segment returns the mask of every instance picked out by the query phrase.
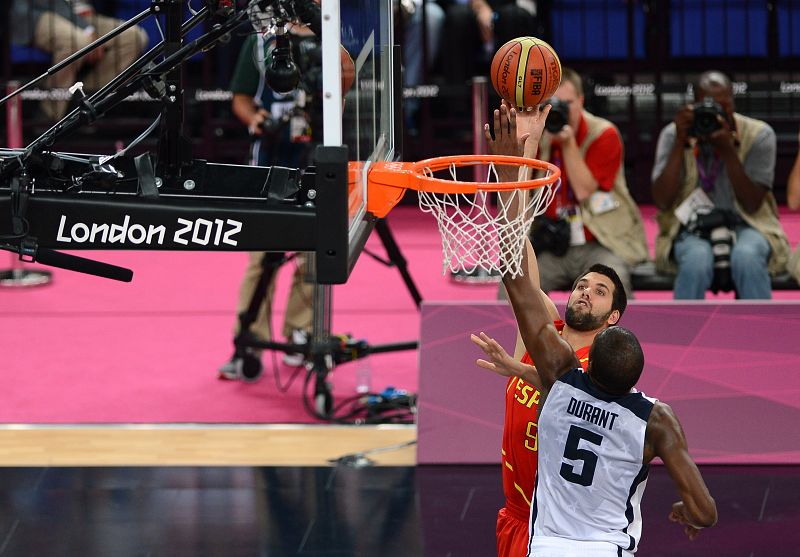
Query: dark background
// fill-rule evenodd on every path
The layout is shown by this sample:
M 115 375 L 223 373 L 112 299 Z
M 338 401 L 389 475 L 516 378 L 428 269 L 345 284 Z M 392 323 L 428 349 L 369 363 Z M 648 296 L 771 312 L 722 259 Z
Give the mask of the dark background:
M 586 106 L 592 113 L 609 118 L 620 128 L 626 147 L 626 172 L 629 186 L 637 202 L 650 203 L 650 175 L 659 129 L 673 118 L 675 110 L 690 98 L 686 86 L 703 70 L 716 69 L 727 72 L 735 82 L 737 111 L 767 121 L 778 135 L 778 154 L 774 189 L 779 202 L 785 202 L 785 182 L 797 151 L 800 103 L 800 37 L 800 0 L 539 0 L 537 27 L 530 32 L 552 43 L 564 64 L 578 70 L 585 79 Z M 226 90 L 244 34 L 250 29 L 244 29 L 229 42 L 190 60 L 184 71 L 186 91 L 186 131 L 191 140 L 193 156 L 221 162 L 243 163 L 248 140 L 245 130 L 231 114 L 229 101 L 196 99 L 195 90 Z M 471 89 L 468 82 L 446 84 L 440 76 L 449 56 L 465 54 L 455 45 L 445 45 L 424 82 L 438 86 L 435 98 L 423 99 L 418 136 L 404 138 L 403 159 L 414 160 L 440 155 L 472 152 Z M 70 138 L 69 151 L 108 152 L 117 141 L 128 142 L 147 126 L 159 109 L 158 102 L 123 103 L 111 116 Z M 7 31 L 0 42 L 0 66 L 4 83 L 12 79 L 24 82 L 48 68 L 47 58 L 34 50 L 9 46 Z M 98 11 L 126 19 L 148 7 L 149 0 L 95 0 Z M 29 142 L 48 127 L 38 119 L 37 102 L 28 100 L 23 103 L 25 141 Z M 159 35 L 152 17 L 145 24 L 153 42 Z M 142 149 L 153 148 L 154 139 L 142 143 Z M 193 6 L 198 9 L 203 2 L 194 0 Z

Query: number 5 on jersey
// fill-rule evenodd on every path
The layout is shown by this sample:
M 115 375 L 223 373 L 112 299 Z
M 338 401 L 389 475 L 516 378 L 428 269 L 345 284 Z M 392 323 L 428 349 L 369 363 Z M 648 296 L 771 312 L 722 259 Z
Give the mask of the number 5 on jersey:
M 603 436 L 573 424 L 570 428 L 564 452 L 564 458 L 574 461 L 582 461 L 581 472 L 579 474 L 575 472 L 576 465 L 565 462 L 561 462 L 560 475 L 569 482 L 585 486 L 591 486 L 598 459 L 598 455 L 586 448 L 579 448 L 580 441 L 584 440 L 595 445 L 600 446 L 603 440 Z

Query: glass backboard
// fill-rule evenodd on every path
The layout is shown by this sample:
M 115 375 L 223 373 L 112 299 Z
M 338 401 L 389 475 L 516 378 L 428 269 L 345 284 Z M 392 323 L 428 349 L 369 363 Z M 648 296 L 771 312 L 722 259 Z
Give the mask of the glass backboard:
M 348 228 L 351 259 L 357 256 L 371 229 L 367 221 L 367 186 L 366 175 L 371 164 L 377 161 L 394 160 L 398 154 L 396 120 L 400 101 L 395 65 L 401 63 L 395 59 L 392 14 L 392 0 L 324 0 L 322 4 L 323 94 L 323 133 L 325 146 L 347 146 L 351 169 Z M 345 49 L 352 60 L 352 67 L 342 61 L 341 46 Z M 343 91 L 342 83 L 352 79 L 350 90 Z

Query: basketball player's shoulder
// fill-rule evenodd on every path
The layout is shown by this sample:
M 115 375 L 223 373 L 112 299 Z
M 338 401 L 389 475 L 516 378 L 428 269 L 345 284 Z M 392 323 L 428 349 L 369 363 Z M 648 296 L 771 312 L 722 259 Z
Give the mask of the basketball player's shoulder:
M 661 403 L 655 398 L 649 397 L 640 391 L 634 389 L 627 395 L 621 397 L 618 403 L 629 410 L 635 415 L 646 422 L 649 422 L 653 411 L 656 406 Z
M 676 447 L 685 446 L 685 439 L 682 428 L 675 413 L 669 405 L 660 401 L 655 401 L 647 423 L 645 440 L 647 461 L 654 456 L 662 456 Z
M 648 421 L 657 425 L 670 425 L 678 423 L 676 415 L 670 405 L 658 400 L 652 399 L 652 409 L 650 413 L 650 417 Z

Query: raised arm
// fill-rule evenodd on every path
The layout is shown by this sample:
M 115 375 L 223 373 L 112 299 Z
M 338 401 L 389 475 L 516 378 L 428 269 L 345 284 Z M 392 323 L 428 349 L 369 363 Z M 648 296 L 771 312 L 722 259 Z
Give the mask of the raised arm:
M 540 379 L 543 396 L 547 393 L 558 378 L 571 369 L 579 367 L 579 362 L 571 346 L 563 339 L 554 326 L 547 306 L 541 293 L 525 275 L 512 278 L 507 274 L 503 278 L 517 322 L 519 331 L 525 347 L 535 363 Z M 527 259 L 526 254 L 522 258 Z
M 537 370 L 534 366 L 520 362 L 521 356 L 517 358 L 513 357 L 494 339 L 490 337 L 483 332 L 480 332 L 479 336 L 471 335 L 472 342 L 482 349 L 490 360 L 478 359 L 475 364 L 479 367 L 492 371 L 497 374 L 504 377 L 509 377 L 513 376 L 521 378 L 538 389 L 541 387 Z
M 719 154 L 722 160 L 736 199 L 747 213 L 753 214 L 760 208 L 769 189 L 766 185 L 755 182 L 748 174 L 743 163 L 739 158 L 737 149 L 735 145 L 735 136 L 732 132 L 727 121 L 719 117 L 721 128 L 710 135 L 709 140 Z M 776 139 L 774 133 L 769 133 L 754 142 L 749 155 L 755 157 L 759 160 L 769 161 L 773 171 L 776 154 Z
M 536 156 L 545 121 L 550 110 L 550 105 L 545 106 L 542 110 L 519 112 L 502 102 L 500 107 L 493 112 L 492 126 L 494 130 L 494 139 L 488 123 L 483 128 L 490 154 L 522 156 L 532 159 Z M 544 300 L 551 320 L 559 319 L 558 312 L 553 302 L 541 289 L 540 280 L 535 252 L 529 238 L 525 239 L 525 247 L 527 262 L 525 275 L 533 287 Z M 499 181 L 513 181 L 520 178 L 516 167 L 501 167 L 497 168 Z M 519 334 L 514 353 L 515 359 L 520 359 L 526 350 Z M 514 218 L 524 205 L 524 199 L 519 198 L 517 203 L 509 212 L 509 218 Z
M 661 210 L 668 210 L 675 204 L 679 193 L 682 179 L 684 151 L 687 147 L 690 129 L 694 121 L 693 105 L 686 105 L 677 112 L 674 118 L 674 136 L 671 128 L 665 128 L 659 136 L 656 152 L 657 156 L 656 166 L 661 167 L 661 171 L 652 181 L 652 194 L 656 207 Z M 671 138 L 673 143 L 668 144 Z
M 657 401 L 648 421 L 645 444 L 645 463 L 655 456 L 661 458 L 678 491 L 681 500 L 673 504 L 669 519 L 684 525 L 686 535 L 693 540 L 701 529 L 713 526 L 717 520 L 717 512 L 715 502 L 711 496 L 698 468 L 689 455 L 685 436 L 679 421 L 670 406 Z

